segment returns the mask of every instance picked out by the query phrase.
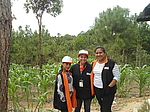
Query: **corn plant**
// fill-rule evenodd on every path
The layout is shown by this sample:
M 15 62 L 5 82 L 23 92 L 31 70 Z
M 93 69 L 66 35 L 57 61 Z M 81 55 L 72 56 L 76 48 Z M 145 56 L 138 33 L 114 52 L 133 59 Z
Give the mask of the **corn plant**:
M 37 79 L 38 83 L 37 81 L 38 87 L 39 88 L 43 88 L 43 91 L 41 92 L 46 93 L 44 92 L 48 91 L 49 87 L 54 85 L 55 77 L 59 69 L 58 65 L 55 66 L 54 64 L 52 65 L 46 64 L 48 65 L 43 66 L 43 72 L 42 70 L 41 74 L 36 75 Z M 39 89 L 38 90 L 39 92 Z
M 129 74 L 132 68 L 130 65 L 126 64 L 122 67 L 120 66 L 119 65 L 120 74 L 121 72 L 120 76 L 121 76 L 119 81 L 117 83 L 117 93 L 119 97 L 124 97 L 127 95 L 127 91 L 128 93 L 131 89 L 129 86 L 131 82 L 130 77 L 129 79 L 130 75 L 131 74 Z
M 9 110 L 14 111 L 35 112 L 39 111 L 40 112 L 49 111 L 53 112 L 53 109 L 43 109 L 43 107 L 47 101 L 48 100 L 48 96 L 52 96 L 51 94 L 53 90 L 55 82 L 55 78 L 57 74 L 61 64 L 60 63 L 57 63 L 53 64 L 49 64 L 43 65 L 43 69 L 41 72 L 39 67 L 38 66 L 32 67 L 24 67 L 23 65 L 11 64 L 9 72 L 9 77 L 8 86 L 9 94 L 8 92 L 9 98 Z M 128 92 L 133 88 L 130 88 L 131 81 L 135 81 L 139 86 L 137 87 L 141 90 L 139 94 L 141 95 L 148 89 L 150 85 L 149 84 L 150 79 L 148 73 L 149 75 L 150 67 L 149 67 L 144 66 L 143 68 L 134 68 L 134 69 L 129 65 L 125 65 L 122 67 L 120 66 L 121 77 L 117 84 L 118 88 L 117 92 L 120 97 L 123 97 L 127 95 L 127 91 Z M 93 102 L 97 102 L 96 98 L 95 100 L 94 98 Z M 50 101 L 52 101 L 51 99 L 54 97 L 50 97 Z M 76 60 L 75 60 L 73 61 L 78 61 Z M 144 83 L 141 82 L 144 81 Z
M 32 67 L 25 67 L 22 65 L 13 64 L 10 66 L 9 77 L 9 88 L 8 86 L 9 92 L 9 99 L 10 105 L 9 110 L 18 111 L 27 111 L 31 110 L 32 112 L 35 110 L 35 106 L 36 106 L 36 110 L 39 110 L 45 104 L 47 97 L 48 94 L 51 94 L 50 90 L 48 89 L 53 88 L 55 77 L 58 71 L 60 64 L 56 64 L 50 65 L 48 64 L 43 66 L 43 71 L 41 72 L 38 66 Z M 26 102 L 27 105 L 23 105 L 25 104 L 22 102 Z M 35 101 L 36 99 L 36 103 Z
M 138 109 L 138 112 L 150 112 L 150 103 L 147 101 L 145 101 L 143 105 Z
M 143 67 L 135 67 L 133 71 L 132 69 L 132 80 L 136 82 L 138 86 L 139 87 L 134 87 L 139 89 L 139 97 L 143 96 L 143 92 L 144 94 L 147 90 L 148 92 L 149 87 L 148 89 L 150 83 L 149 82 L 150 75 L 148 74 L 150 74 L 149 67 L 148 68 L 145 64 Z
M 37 101 L 37 104 L 33 112 L 40 112 L 40 110 L 45 103 L 45 97 L 51 92 L 46 92 L 42 94 L 38 97 L 34 99 Z
M 16 82 L 18 81 L 12 81 L 9 77 L 9 89 L 8 87 L 9 93 L 9 100 L 10 98 L 9 102 L 13 105 L 8 108 L 10 108 L 14 110 L 15 111 L 19 110 L 20 105 L 19 100 L 18 101 L 19 95 L 17 93 L 18 88 L 22 88 L 18 85 L 17 84 Z

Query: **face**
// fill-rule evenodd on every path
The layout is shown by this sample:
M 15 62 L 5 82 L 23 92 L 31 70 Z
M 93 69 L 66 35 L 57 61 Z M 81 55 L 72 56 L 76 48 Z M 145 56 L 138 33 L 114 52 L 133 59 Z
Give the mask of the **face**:
M 104 61 L 106 57 L 106 53 L 104 52 L 103 51 L 101 48 L 98 48 L 95 53 L 95 55 L 97 59 L 97 60 L 102 61 Z
M 78 58 L 81 64 L 85 64 L 86 63 L 88 58 L 87 57 L 85 54 L 81 54 Z
M 71 65 L 71 63 L 62 63 L 64 71 L 68 71 L 70 69 Z

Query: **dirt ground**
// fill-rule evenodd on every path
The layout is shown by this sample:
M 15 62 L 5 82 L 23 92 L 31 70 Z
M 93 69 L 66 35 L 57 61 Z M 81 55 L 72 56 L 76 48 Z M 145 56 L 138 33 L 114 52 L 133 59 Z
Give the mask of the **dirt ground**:
M 142 96 L 144 97 L 139 97 L 139 93 L 138 89 L 132 89 L 127 95 L 126 97 L 121 98 L 117 96 L 117 92 L 112 107 L 112 112 L 138 112 L 137 110 L 143 105 L 146 100 L 147 102 L 149 98 L 150 100 L 150 91 L 144 92 L 146 93 Z M 91 107 L 91 112 L 100 112 L 99 109 L 100 107 L 98 103 L 94 103 L 97 102 L 94 100 L 96 100 L 95 98 L 92 102 Z M 49 104 L 48 103 L 45 107 L 45 109 L 50 109 L 54 112 L 61 112 L 55 109 L 53 109 L 53 105 L 52 104 L 53 98 L 52 98 L 48 101 L 50 101 Z M 84 112 L 84 109 L 82 104 L 82 108 L 81 112 Z M 136 85 L 134 84 L 133 84 L 134 86 Z
M 137 112 L 137 110 L 141 107 L 145 100 L 146 102 L 148 98 L 149 100 L 150 96 L 147 97 L 143 97 L 135 98 L 137 97 L 127 98 L 119 98 L 115 99 L 115 103 L 114 103 L 112 108 L 113 112 Z
M 147 101 L 147 99 L 150 99 L 150 96 L 145 96 L 147 97 L 131 97 L 119 98 L 115 98 L 114 103 L 113 101 L 112 112 L 137 112 L 136 110 L 140 108 L 144 102 L 145 101 Z M 99 112 L 99 107 L 98 103 L 94 103 L 94 101 L 91 105 L 91 112 Z M 44 108 L 47 109 L 52 109 L 53 111 L 54 112 L 61 112 L 57 110 L 52 108 L 52 102 L 49 103 L 51 104 L 49 104 Z M 81 112 L 84 112 L 84 109 L 82 104 L 82 108 Z
M 147 102 L 149 98 L 150 100 L 150 91 L 145 94 L 144 97 L 138 97 L 138 92 L 134 90 L 134 92 L 133 90 L 130 94 L 129 93 L 127 97 L 120 98 L 116 96 L 113 103 L 112 108 L 112 112 L 138 112 L 135 110 L 138 110 L 142 105 L 142 103 L 143 105 L 146 100 Z M 47 111 L 46 110 L 46 109 L 50 109 L 52 111 L 51 112 L 59 112 L 61 112 L 53 108 L 53 92 L 48 98 L 48 100 L 46 104 L 43 108 L 42 110 L 45 110 L 42 112 L 49 112 L 51 111 Z M 100 112 L 99 109 L 100 108 L 98 103 L 96 99 L 94 98 L 91 105 L 91 112 Z M 82 108 L 81 112 L 84 112 L 84 109 L 82 104 Z M 27 105 L 26 102 L 23 101 L 23 104 L 26 105 Z
M 133 97 L 130 96 L 122 98 L 116 97 L 115 97 L 112 107 L 112 112 L 139 112 L 137 111 L 142 105 L 142 103 L 143 105 L 146 100 L 147 102 L 149 98 L 150 100 L 150 94 L 148 95 L 147 95 L 143 97 L 137 97 L 133 96 L 135 97 L 131 96 Z M 44 110 L 44 112 L 49 112 L 51 111 L 47 111 L 46 110 L 46 109 L 50 109 L 52 111 L 51 112 L 59 112 L 61 112 L 53 108 L 53 96 L 51 95 L 52 96 L 47 99 L 49 99 L 45 106 L 44 106 L 42 110 Z M 100 108 L 98 102 L 97 104 L 97 100 L 95 98 L 92 102 L 91 107 L 91 112 L 100 112 L 99 109 Z M 81 112 L 84 112 L 84 109 L 82 104 L 82 107 Z M 27 102 L 22 103 L 25 104 L 25 103 Z

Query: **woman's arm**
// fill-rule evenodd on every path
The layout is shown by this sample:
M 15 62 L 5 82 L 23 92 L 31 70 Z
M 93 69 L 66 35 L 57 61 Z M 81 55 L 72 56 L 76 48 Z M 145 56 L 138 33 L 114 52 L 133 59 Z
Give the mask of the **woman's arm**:
M 114 78 L 108 86 L 111 87 L 113 87 L 117 82 L 116 78 L 115 80 Z
M 110 84 L 107 86 L 112 87 L 117 83 L 117 82 L 120 78 L 120 72 L 117 64 L 115 64 L 113 70 L 112 70 L 114 77 Z
M 60 97 L 60 99 L 63 103 L 64 102 L 66 101 L 65 96 L 63 91 L 63 87 L 62 78 L 60 74 L 58 74 L 57 79 L 57 91 Z

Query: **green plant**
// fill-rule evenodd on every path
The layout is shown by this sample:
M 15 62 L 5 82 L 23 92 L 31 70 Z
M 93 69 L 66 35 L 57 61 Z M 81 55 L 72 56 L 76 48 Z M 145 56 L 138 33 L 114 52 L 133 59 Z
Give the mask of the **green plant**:
M 132 70 L 131 74 L 132 72 L 132 80 L 136 82 L 138 85 L 138 87 L 134 87 L 134 88 L 138 88 L 139 90 L 139 97 L 143 96 L 143 95 L 149 88 L 148 89 L 149 85 L 149 81 L 150 75 L 149 76 L 150 71 L 149 73 L 148 68 L 145 64 L 143 67 L 136 67 Z
M 43 106 L 45 105 L 49 98 L 51 99 L 53 95 L 52 95 L 54 87 L 55 78 L 60 68 L 60 63 L 52 63 L 54 64 L 49 64 L 43 65 L 43 69 L 41 72 L 38 66 L 30 67 L 26 67 L 22 65 L 15 64 L 11 64 L 9 72 L 9 83 L 8 87 L 9 93 L 9 110 L 14 111 L 21 111 L 28 112 L 41 111 L 39 112 L 49 111 L 53 112 L 53 109 L 44 109 Z M 150 67 L 145 66 L 141 68 L 134 68 L 127 64 L 119 67 L 121 73 L 121 77 L 119 82 L 118 80 L 117 87 L 118 85 L 117 93 L 119 97 L 123 97 L 127 95 L 127 91 L 128 92 L 132 89 L 130 85 L 136 82 L 142 89 L 143 93 L 149 90 L 149 83 L 150 79 L 148 74 L 150 73 Z M 94 97 L 92 102 L 96 104 L 97 102 L 96 97 L 95 99 Z M 143 81 L 145 82 L 141 85 L 139 84 Z M 78 59 L 74 60 L 76 62 L 77 60 Z
M 37 98 L 34 99 L 37 100 L 37 104 L 35 110 L 34 108 L 34 112 L 38 112 L 36 111 L 40 112 L 40 110 L 45 103 L 45 99 L 46 97 L 50 92 L 46 92 L 42 94 Z
M 131 82 L 130 77 L 129 79 L 130 75 L 129 74 L 132 68 L 130 65 L 126 64 L 122 67 L 121 66 L 119 67 L 120 73 L 120 77 L 121 75 L 120 79 L 117 83 L 117 95 L 120 97 L 125 97 L 128 91 L 129 92 L 131 89 L 129 86 Z
M 138 108 L 138 112 L 150 112 L 150 103 L 146 101 L 144 103 L 140 108 L 139 110 Z
M 32 67 L 26 67 L 22 65 L 14 64 L 12 63 L 10 67 L 9 74 L 9 83 L 8 87 L 9 93 L 9 110 L 18 111 L 25 111 L 35 110 L 35 106 L 36 106 L 36 110 L 38 110 L 42 108 L 46 102 L 47 100 L 47 96 L 51 94 L 52 92 L 49 90 L 53 90 L 54 86 L 55 77 L 57 73 L 60 68 L 60 64 L 54 64 L 50 65 L 48 64 L 43 66 L 43 68 L 42 73 L 40 70 L 38 66 Z

